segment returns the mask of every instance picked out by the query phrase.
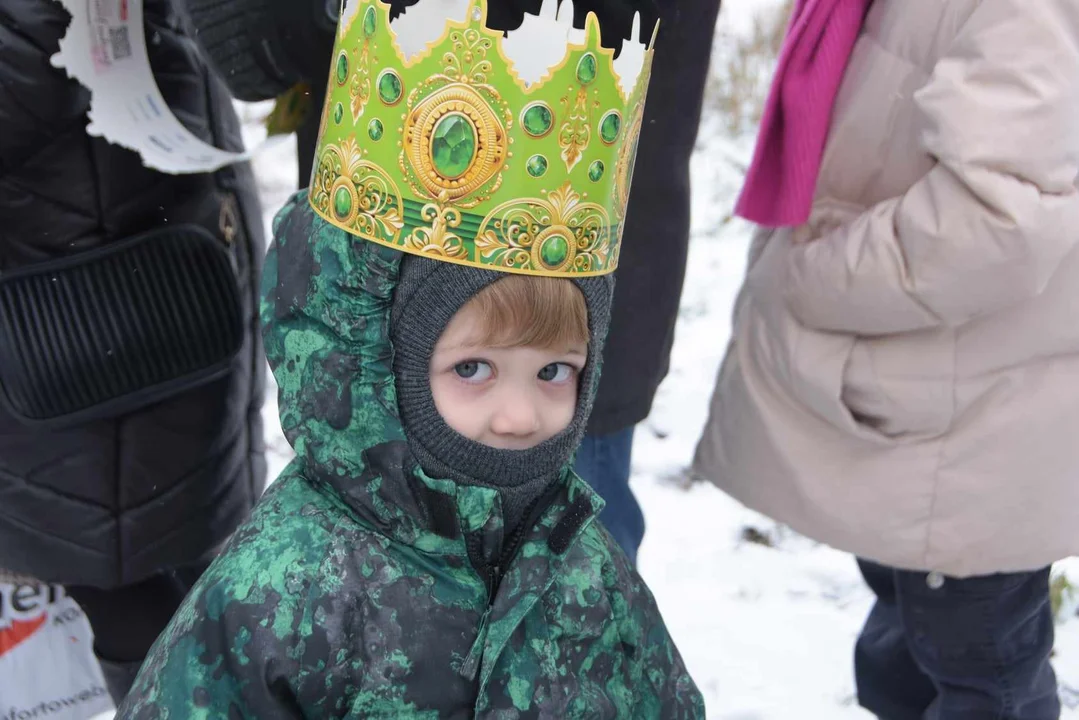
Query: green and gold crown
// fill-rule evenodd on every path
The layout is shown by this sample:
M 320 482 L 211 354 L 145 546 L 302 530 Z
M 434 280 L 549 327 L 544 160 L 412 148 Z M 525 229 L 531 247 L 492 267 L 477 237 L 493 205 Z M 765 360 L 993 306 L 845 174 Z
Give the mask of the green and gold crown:
M 361 238 L 439 260 L 509 272 L 548 276 L 590 276 L 615 270 L 653 55 L 651 47 L 636 42 L 639 18 L 617 61 L 612 50 L 602 47 L 598 19 L 589 13 L 584 31 L 571 27 L 572 3 L 546 0 L 539 16 L 526 15 L 521 29 L 507 34 L 486 28 L 487 0 L 423 0 L 390 23 L 390 6 L 380 0 L 349 0 L 341 15 L 309 194 L 311 205 L 325 220 Z

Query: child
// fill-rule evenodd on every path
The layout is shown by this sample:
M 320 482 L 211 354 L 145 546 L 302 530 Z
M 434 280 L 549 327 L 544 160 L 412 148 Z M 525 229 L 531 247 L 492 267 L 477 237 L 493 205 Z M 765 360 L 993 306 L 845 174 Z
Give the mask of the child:
M 602 502 L 567 468 L 584 428 L 598 371 L 595 359 L 606 328 L 613 283 L 609 276 L 576 280 L 521 277 L 410 256 L 356 238 L 316 217 L 301 193 L 278 216 L 264 280 L 265 346 L 279 384 L 282 426 L 298 454 L 188 599 L 152 653 L 118 718 L 422 717 L 703 718 L 703 702 L 669 637 L 649 591 L 594 517 Z
M 590 411 L 609 317 L 618 244 L 651 51 L 631 46 L 616 70 L 593 15 L 584 33 L 570 33 L 571 10 L 556 21 L 553 4 L 508 36 L 487 26 L 485 1 L 421 2 L 394 20 L 389 5 L 378 0 L 353 0 L 343 8 L 310 192 L 295 196 L 277 217 L 263 281 L 263 337 L 278 384 L 281 425 L 297 456 L 197 586 L 153 650 L 119 718 L 280 717 L 703 718 L 703 704 L 664 626 L 650 593 L 595 516 L 603 503 L 570 469 Z
M 1050 660 L 1054 637 L 1049 595 L 1050 563 L 1079 552 L 1079 210 L 1079 4 L 1071 0 L 800 1 L 784 48 L 771 105 L 738 211 L 765 226 L 754 243 L 746 282 L 735 310 L 733 339 L 717 384 L 711 419 L 698 449 L 695 468 L 744 502 L 807 535 L 863 557 L 860 567 L 877 600 L 856 647 L 855 668 L 860 703 L 881 719 L 1048 720 L 1061 714 Z

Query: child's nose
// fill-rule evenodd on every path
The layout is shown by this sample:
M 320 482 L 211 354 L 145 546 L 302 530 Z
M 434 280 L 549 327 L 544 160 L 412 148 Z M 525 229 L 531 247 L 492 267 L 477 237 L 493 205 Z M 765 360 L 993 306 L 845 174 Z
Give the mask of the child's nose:
M 525 436 L 538 432 L 541 426 L 540 416 L 536 402 L 525 393 L 508 392 L 504 394 L 491 421 L 491 431 L 500 435 L 508 435 Z

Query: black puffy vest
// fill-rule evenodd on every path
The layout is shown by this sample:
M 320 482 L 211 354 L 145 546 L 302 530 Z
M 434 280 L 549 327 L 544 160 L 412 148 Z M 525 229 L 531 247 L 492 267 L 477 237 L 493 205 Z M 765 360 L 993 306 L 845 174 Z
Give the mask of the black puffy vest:
M 264 365 L 257 331 L 258 280 L 265 243 L 253 175 L 245 164 L 210 174 L 170 176 L 145 169 L 135 154 L 86 135 L 89 92 L 49 64 L 70 19 L 59 3 L 48 0 L 4 0 L 0 5 L 0 276 L 26 266 L 93 249 L 172 223 L 199 224 L 223 242 L 232 256 L 242 298 L 247 338 L 225 377 L 124 416 L 86 423 L 64 430 L 31 429 L 0 410 L 0 567 L 49 581 L 109 587 L 138 581 L 165 567 L 189 564 L 206 558 L 244 518 L 263 488 L 265 471 L 260 413 Z M 151 63 L 164 96 L 185 125 L 209 143 L 239 150 L 240 132 L 227 90 L 210 72 L 171 0 L 145 0 L 145 20 Z

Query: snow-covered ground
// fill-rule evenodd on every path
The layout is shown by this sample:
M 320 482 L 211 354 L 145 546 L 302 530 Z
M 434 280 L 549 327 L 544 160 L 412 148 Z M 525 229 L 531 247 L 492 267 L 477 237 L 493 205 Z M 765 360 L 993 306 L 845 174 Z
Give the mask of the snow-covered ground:
M 705 418 L 713 381 L 730 329 L 730 309 L 744 269 L 749 227 L 728 217 L 752 146 L 752 138 L 725 138 L 719 118 L 709 114 L 703 122 L 693 166 L 693 237 L 670 374 L 658 393 L 653 413 L 638 430 L 633 462 L 633 488 L 645 511 L 648 530 L 640 556 L 640 571 L 649 584 L 695 680 L 705 695 L 710 720 L 839 720 L 871 717 L 855 703 L 851 667 L 852 644 L 872 601 L 851 557 L 811 542 L 738 505 L 710 485 L 685 485 L 682 476 Z M 290 140 L 255 159 L 267 223 L 296 186 L 295 144 Z M 1064 720 L 1079 720 L 1079 621 L 1074 617 L 1058 626 L 1055 663 L 1065 704 Z M 720 43 L 746 30 L 754 12 L 775 0 L 725 0 L 717 35 Z M 272 391 L 265 414 L 273 474 L 288 461 L 290 449 L 280 433 Z M 259 120 L 267 110 L 266 105 L 240 106 L 251 142 L 260 139 Z M 765 534 L 773 546 L 743 540 L 747 527 Z M 1079 585 L 1079 558 L 1060 564 Z

